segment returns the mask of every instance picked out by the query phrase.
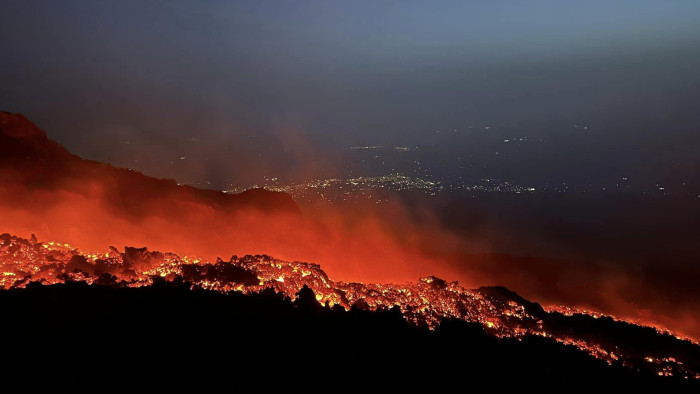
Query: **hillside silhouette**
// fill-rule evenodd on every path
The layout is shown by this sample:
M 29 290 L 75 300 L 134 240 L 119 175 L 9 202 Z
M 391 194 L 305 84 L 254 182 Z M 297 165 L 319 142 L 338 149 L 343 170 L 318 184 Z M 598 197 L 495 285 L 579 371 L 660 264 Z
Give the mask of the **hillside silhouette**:
M 152 178 L 136 171 L 114 167 L 108 164 L 83 159 L 70 153 L 59 144 L 47 138 L 46 133 L 22 115 L 0 112 L 0 168 L 5 176 L 32 189 L 49 189 L 60 187 L 78 194 L 88 194 L 91 188 L 100 187 L 110 206 L 120 214 L 129 215 L 145 215 L 144 209 L 150 207 L 142 202 L 156 199 L 161 203 L 169 201 L 188 201 L 226 211 L 255 209 L 265 211 L 279 211 L 300 213 L 299 208 L 289 195 L 260 189 L 254 189 L 238 194 L 227 194 L 212 190 L 200 189 L 185 185 L 179 185 L 173 180 Z M 163 212 L 174 207 L 164 206 Z
M 497 339 L 486 334 L 478 324 L 447 320 L 433 332 L 408 325 L 397 309 L 372 312 L 355 307 L 350 310 L 323 307 L 315 301 L 313 290 L 303 288 L 294 302 L 270 290 L 248 296 L 235 293 L 227 295 L 205 290 L 191 291 L 187 283 L 162 281 L 147 288 L 117 288 L 70 282 L 62 285 L 45 286 L 34 284 L 26 288 L 0 292 L 0 307 L 3 312 L 2 336 L 11 339 L 4 344 L 7 363 L 2 371 L 4 386 L 12 392 L 54 390 L 69 390 L 75 392 L 151 392 L 155 391 L 196 392 L 219 390 L 238 392 L 324 392 L 435 391 L 459 388 L 465 391 L 487 388 L 489 392 L 587 392 L 591 391 L 698 392 L 698 382 L 658 376 L 604 363 L 569 347 L 536 337 L 526 337 L 522 341 Z
M 352 372 L 358 389 L 373 388 L 448 388 L 463 378 L 480 385 L 495 384 L 494 391 L 512 392 L 536 384 L 541 391 L 588 390 L 605 383 L 621 389 L 646 387 L 671 388 L 676 391 L 698 387 L 697 372 L 700 368 L 700 346 L 657 330 L 598 315 L 551 312 L 504 287 L 481 287 L 470 291 L 436 277 L 421 278 L 418 282 L 392 285 L 335 282 L 317 264 L 286 262 L 264 255 L 236 257 L 214 263 L 190 263 L 173 254 L 128 247 L 121 252 L 113 248 L 104 256 L 89 255 L 90 260 L 69 246 L 23 239 L 3 233 L 0 238 L 0 261 L 7 279 L 0 294 L 0 308 L 7 323 L 1 327 L 13 355 L 28 357 L 11 369 L 13 377 L 39 373 L 32 390 L 40 390 L 57 381 L 52 373 L 67 374 L 75 367 L 89 375 L 86 385 L 117 379 L 113 375 L 124 363 L 138 366 L 137 371 L 152 371 L 134 378 L 145 391 L 159 390 L 153 374 L 166 377 L 171 369 L 185 368 L 190 376 L 207 376 L 212 389 L 237 384 L 248 390 L 255 390 L 254 381 L 276 382 L 272 390 L 308 390 L 318 387 L 348 387 L 341 382 Z M 47 347 L 61 349 L 47 372 L 31 358 L 46 353 Z M 63 389 L 84 390 L 81 380 L 70 380 Z M 178 376 L 177 387 L 188 384 L 195 390 L 200 383 Z M 411 380 L 392 379 L 406 374 Z

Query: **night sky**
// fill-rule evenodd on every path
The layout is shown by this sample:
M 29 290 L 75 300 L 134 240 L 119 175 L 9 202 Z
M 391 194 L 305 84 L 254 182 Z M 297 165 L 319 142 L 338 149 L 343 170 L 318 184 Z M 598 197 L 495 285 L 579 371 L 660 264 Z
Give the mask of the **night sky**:
M 299 178 L 329 175 L 308 162 L 310 156 L 340 171 L 332 150 L 356 145 L 433 146 L 433 152 L 458 146 L 475 152 L 496 150 L 477 137 L 440 138 L 437 132 L 489 127 L 496 140 L 526 136 L 556 141 L 542 164 L 526 153 L 515 158 L 498 175 L 526 183 L 559 182 L 571 177 L 590 184 L 603 172 L 614 178 L 645 175 L 650 186 L 673 172 L 673 182 L 689 182 L 700 175 L 699 105 L 700 85 L 700 4 L 696 1 L 663 2 L 642 0 L 608 1 L 445 1 L 441 2 L 345 1 L 117 1 L 4 1 L 0 18 L 0 106 L 2 110 L 23 113 L 48 132 L 49 136 L 84 157 L 139 169 L 149 174 L 217 188 L 248 186 L 266 177 Z M 593 136 L 582 141 L 575 133 L 578 126 L 587 126 Z M 544 173 L 543 168 L 562 168 L 559 173 Z

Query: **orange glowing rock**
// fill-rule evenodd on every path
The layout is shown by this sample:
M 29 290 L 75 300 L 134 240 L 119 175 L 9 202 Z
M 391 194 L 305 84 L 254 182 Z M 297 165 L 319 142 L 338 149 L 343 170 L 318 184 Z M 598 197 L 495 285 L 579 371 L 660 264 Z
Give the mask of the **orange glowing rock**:
M 144 248 L 125 248 L 124 253 L 113 248 L 107 253 L 84 253 L 66 244 L 38 242 L 35 238 L 28 240 L 4 234 L 0 238 L 0 286 L 6 289 L 21 288 L 32 282 L 51 284 L 79 281 L 94 284 L 135 287 L 152 285 L 157 280 L 184 281 L 194 287 L 223 292 L 238 292 L 249 294 L 271 288 L 292 300 L 304 285 L 312 290 L 318 302 L 347 309 L 354 307 L 373 310 L 398 307 L 406 320 L 415 325 L 434 329 L 446 319 L 456 319 L 480 324 L 487 333 L 502 338 L 522 338 L 528 336 L 542 336 L 575 347 L 610 364 L 620 362 L 625 366 L 639 363 L 654 364 L 661 375 L 668 376 L 679 374 L 696 378 L 700 376 L 673 356 L 635 358 L 611 343 L 603 341 L 599 343 L 589 335 L 581 335 L 557 329 L 549 320 L 577 315 L 598 319 L 602 314 L 559 306 L 541 307 L 524 299 L 504 288 L 465 289 L 456 282 L 448 282 L 436 277 L 425 277 L 413 283 L 395 284 L 362 283 L 334 281 L 316 264 L 278 260 L 266 255 L 250 255 L 212 262 L 192 257 L 182 258 L 172 253 L 151 252 Z M 675 337 L 662 331 L 657 332 L 677 342 Z

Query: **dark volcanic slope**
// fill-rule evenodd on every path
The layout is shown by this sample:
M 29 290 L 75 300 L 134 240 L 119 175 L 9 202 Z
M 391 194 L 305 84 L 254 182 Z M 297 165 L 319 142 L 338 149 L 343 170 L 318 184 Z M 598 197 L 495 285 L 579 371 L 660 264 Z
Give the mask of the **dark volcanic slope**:
M 448 282 L 434 276 L 422 278 L 416 282 L 400 284 L 363 283 L 335 281 L 316 264 L 283 261 L 264 255 L 233 257 L 228 261 L 208 262 L 184 259 L 172 253 L 151 252 L 144 248 L 125 248 L 123 253 L 114 248 L 105 254 L 83 254 L 67 245 L 39 242 L 35 239 L 27 240 L 4 234 L 0 236 L 0 284 L 6 289 L 32 288 L 34 282 L 46 285 L 79 282 L 121 288 L 158 286 L 164 282 L 171 282 L 195 290 L 212 290 L 224 293 L 241 293 L 252 295 L 271 290 L 294 300 L 299 290 L 306 287 L 316 293 L 310 299 L 315 307 L 338 311 L 358 308 L 363 310 L 380 311 L 398 307 L 398 311 L 412 326 L 439 329 L 446 319 L 479 324 L 488 336 L 519 341 L 532 341 L 534 337 L 546 339 L 547 343 L 560 342 L 607 363 L 613 368 L 624 367 L 641 375 L 649 374 L 667 377 L 669 382 L 686 378 L 700 383 L 700 346 L 656 329 L 615 320 L 606 316 L 581 313 L 569 315 L 546 311 L 540 306 L 503 287 L 484 287 L 474 290 L 465 289 L 456 282 Z
M 3 345 L 7 362 L 1 371 L 3 386 L 11 392 L 61 390 L 100 392 L 205 392 L 210 390 L 233 392 L 436 392 L 444 391 L 509 393 L 516 392 L 651 392 L 698 392 L 698 381 L 660 377 L 606 364 L 569 347 L 538 337 L 528 337 L 521 340 L 500 340 L 486 334 L 479 325 L 456 321 L 445 322 L 434 332 L 409 326 L 397 310 L 373 312 L 357 309 L 325 308 L 316 303 L 312 290 L 302 289 L 294 303 L 271 290 L 247 296 L 239 293 L 223 294 L 211 291 L 191 291 L 187 285 L 161 282 L 153 286 L 138 288 L 113 288 L 75 283 L 48 286 L 32 285 L 27 288 L 0 292 L 0 305 L 4 321 L 0 328 L 3 338 L 12 338 Z
M 22 115 L 0 112 L 0 180 L 7 182 L 13 181 L 24 185 L 29 188 L 41 188 L 50 190 L 58 186 L 79 194 L 89 193 L 90 189 L 99 186 L 113 208 L 121 213 L 138 216 L 147 205 L 143 201 L 157 199 L 162 202 L 164 197 L 174 200 L 195 202 L 225 211 L 255 209 L 268 211 L 300 212 L 298 206 L 288 194 L 257 189 L 234 195 L 225 194 L 218 191 L 197 189 L 193 187 L 177 185 L 174 180 L 156 179 L 128 169 L 116 168 L 108 164 L 83 159 L 70 153 L 60 145 L 48 139 L 45 133 Z

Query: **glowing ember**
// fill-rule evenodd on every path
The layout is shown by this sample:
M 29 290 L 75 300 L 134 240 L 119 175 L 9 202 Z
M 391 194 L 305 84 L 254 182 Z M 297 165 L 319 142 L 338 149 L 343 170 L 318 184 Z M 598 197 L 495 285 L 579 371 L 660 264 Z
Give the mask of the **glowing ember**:
M 91 284 L 135 287 L 151 285 L 157 281 L 184 281 L 195 287 L 223 292 L 255 293 L 270 287 L 293 300 L 302 287 L 307 286 L 313 291 L 319 303 L 328 307 L 357 308 L 375 310 L 399 307 L 404 317 L 414 325 L 434 329 L 445 319 L 456 319 L 480 323 L 487 333 L 502 338 L 521 338 L 525 336 L 542 336 L 575 347 L 610 364 L 617 363 L 627 366 L 646 366 L 662 376 L 674 375 L 700 379 L 700 374 L 691 366 L 670 355 L 637 355 L 608 341 L 598 341 L 595 336 L 560 329 L 553 321 L 574 316 L 603 320 L 611 318 L 589 311 L 550 306 L 546 310 L 502 288 L 465 289 L 456 282 L 448 282 L 436 277 L 424 277 L 413 283 L 397 284 L 349 283 L 330 279 L 319 265 L 302 262 L 287 262 L 264 255 L 233 257 L 228 261 L 209 262 L 202 259 L 126 247 L 123 253 L 113 247 L 105 254 L 82 252 L 68 245 L 51 242 L 42 243 L 34 239 L 28 240 L 4 234 L 0 238 L 0 284 L 4 289 L 21 288 L 30 283 L 55 284 L 71 281 L 81 281 Z M 676 341 L 691 343 L 657 328 L 658 334 Z

